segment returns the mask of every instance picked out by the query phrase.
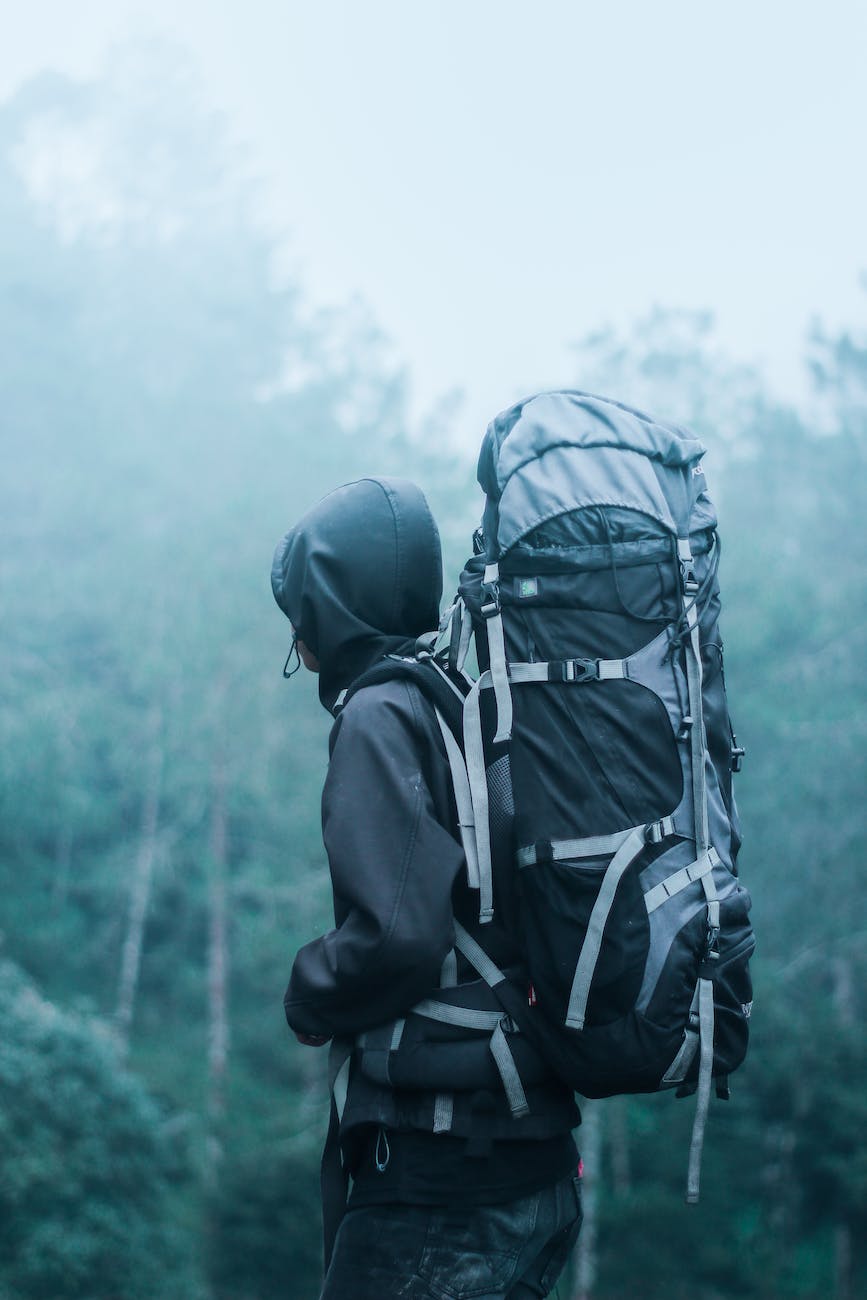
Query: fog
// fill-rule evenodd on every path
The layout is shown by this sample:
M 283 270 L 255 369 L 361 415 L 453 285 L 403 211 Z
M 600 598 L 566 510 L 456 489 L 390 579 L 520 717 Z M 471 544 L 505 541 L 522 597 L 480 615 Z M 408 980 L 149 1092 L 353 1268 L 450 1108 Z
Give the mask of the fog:
M 682 1205 L 692 1105 L 669 1095 L 592 1104 L 577 1135 L 587 1163 L 588 1224 L 560 1292 L 571 1300 L 806 1297 L 851 1300 L 865 1288 L 867 1205 L 864 870 L 867 404 L 864 219 L 862 9 L 833 3 L 810 23 L 777 4 L 714 16 L 678 4 L 599 11 L 583 5 L 250 5 L 244 10 L 154 2 L 143 19 L 124 4 L 32 5 L 8 29 L 0 55 L 0 438 L 0 609 L 0 1295 L 50 1300 L 155 1297 L 249 1300 L 315 1296 L 319 1269 L 318 1159 L 328 1106 L 324 1061 L 289 1040 L 280 1005 L 294 950 L 330 923 L 330 896 L 318 817 L 329 725 L 310 678 L 282 679 L 290 632 L 269 591 L 272 548 L 290 523 L 326 490 L 362 472 L 408 475 L 425 487 L 442 532 L 450 596 L 483 506 L 472 463 L 486 420 L 518 394 L 549 384 L 601 391 L 692 427 L 706 445 L 709 487 L 719 507 L 726 676 L 735 728 L 748 753 L 736 787 L 745 835 L 740 871 L 755 900 L 753 1048 L 709 1119 L 701 1205 Z

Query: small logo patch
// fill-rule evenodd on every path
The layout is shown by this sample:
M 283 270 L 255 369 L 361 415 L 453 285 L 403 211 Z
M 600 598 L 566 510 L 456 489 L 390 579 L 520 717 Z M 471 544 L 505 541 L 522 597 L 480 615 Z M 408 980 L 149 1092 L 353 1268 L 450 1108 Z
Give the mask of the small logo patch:
M 539 582 L 537 578 L 533 577 L 525 577 L 517 579 L 517 596 L 522 599 L 531 598 L 538 595 L 539 587 Z
M 745 1018 L 750 1019 L 753 1003 L 752 1001 L 741 1005 L 742 1012 Z

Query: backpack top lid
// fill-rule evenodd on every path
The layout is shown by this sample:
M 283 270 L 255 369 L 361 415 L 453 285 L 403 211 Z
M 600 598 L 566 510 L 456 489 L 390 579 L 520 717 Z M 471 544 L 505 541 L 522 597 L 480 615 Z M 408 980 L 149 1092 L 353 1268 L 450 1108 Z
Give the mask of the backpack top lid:
M 496 416 L 487 429 L 478 462 L 478 480 L 487 497 L 483 525 L 488 560 L 493 563 L 528 532 L 557 515 L 587 506 L 610 505 L 636 510 L 655 518 L 676 536 L 689 536 L 691 514 L 704 481 L 699 465 L 706 448 L 685 429 L 661 423 L 621 403 L 576 390 L 542 392 L 525 399 Z

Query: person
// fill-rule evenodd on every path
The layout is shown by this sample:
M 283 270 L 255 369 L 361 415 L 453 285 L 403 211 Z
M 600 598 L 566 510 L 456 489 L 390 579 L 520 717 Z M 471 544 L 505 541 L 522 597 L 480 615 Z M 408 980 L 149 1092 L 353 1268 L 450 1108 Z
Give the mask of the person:
M 516 944 L 503 926 L 478 926 L 478 897 L 467 885 L 448 760 L 434 710 L 415 682 L 405 676 L 363 685 L 340 707 L 348 689 L 385 656 L 412 656 L 419 636 L 437 627 L 443 567 L 438 530 L 421 490 L 405 479 L 364 478 L 334 490 L 299 521 L 277 547 L 271 579 L 277 603 L 290 620 L 300 661 L 317 675 L 320 701 L 336 717 L 329 742 L 330 762 L 322 800 L 322 826 L 333 887 L 335 926 L 297 952 L 285 998 L 286 1019 L 301 1045 L 332 1044 L 333 1070 L 345 1099 L 339 1121 L 339 1158 L 335 1161 L 336 1102 L 332 1101 L 332 1132 L 323 1162 L 323 1192 L 327 1203 L 328 1168 L 352 1175 L 352 1192 L 345 1207 L 342 1187 L 336 1214 L 324 1205 L 327 1269 L 320 1300 L 386 1300 L 390 1297 L 519 1299 L 548 1295 L 571 1250 L 581 1222 L 579 1159 L 571 1131 L 579 1121 L 572 1094 L 539 1065 L 526 1092 L 530 1114 L 514 1119 L 503 1093 L 491 1087 L 489 1075 L 460 1079 L 445 1101 L 436 1089 L 397 1087 L 360 1069 L 360 1045 L 378 1026 L 398 1022 L 437 987 L 454 948 L 456 916 L 502 967 L 517 960 Z

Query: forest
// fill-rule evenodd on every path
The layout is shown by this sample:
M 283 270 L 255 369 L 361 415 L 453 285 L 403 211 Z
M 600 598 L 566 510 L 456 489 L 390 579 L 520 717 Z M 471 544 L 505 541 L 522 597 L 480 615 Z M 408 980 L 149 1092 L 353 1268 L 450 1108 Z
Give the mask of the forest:
M 315 1296 L 320 1264 L 318 1161 L 327 1114 L 324 1054 L 298 1047 L 283 1023 L 282 996 L 295 948 L 330 924 L 330 894 L 318 819 L 330 721 L 305 676 L 282 680 L 290 630 L 269 593 L 271 551 L 290 523 L 328 488 L 369 471 L 413 477 L 427 492 L 444 537 L 447 593 L 453 590 L 482 506 L 472 456 L 455 453 L 459 407 L 407 428 L 408 380 L 363 309 L 316 311 L 293 278 L 277 274 L 278 237 L 255 218 L 255 198 L 218 126 L 174 83 L 155 88 L 130 68 L 87 82 L 40 76 L 0 109 L 0 391 L 2 398 L 0 725 L 0 1299 L 5 1300 L 266 1300 Z M 603 329 L 577 342 L 562 384 L 602 392 L 692 427 L 708 448 L 707 477 L 720 513 L 726 664 L 731 710 L 747 756 L 736 787 L 745 840 L 740 862 L 758 938 L 750 1057 L 710 1116 L 699 1206 L 682 1203 L 692 1106 L 669 1095 L 588 1104 L 578 1137 L 587 1170 L 587 1215 L 581 1242 L 558 1294 L 565 1300 L 773 1300 L 853 1300 L 867 1292 L 867 1051 L 863 1030 L 867 963 L 867 876 L 863 856 L 867 693 L 860 674 L 867 652 L 867 317 L 836 333 L 817 320 L 803 346 L 810 396 L 791 403 L 769 392 L 759 372 L 720 353 L 711 316 L 656 307 L 626 330 Z

